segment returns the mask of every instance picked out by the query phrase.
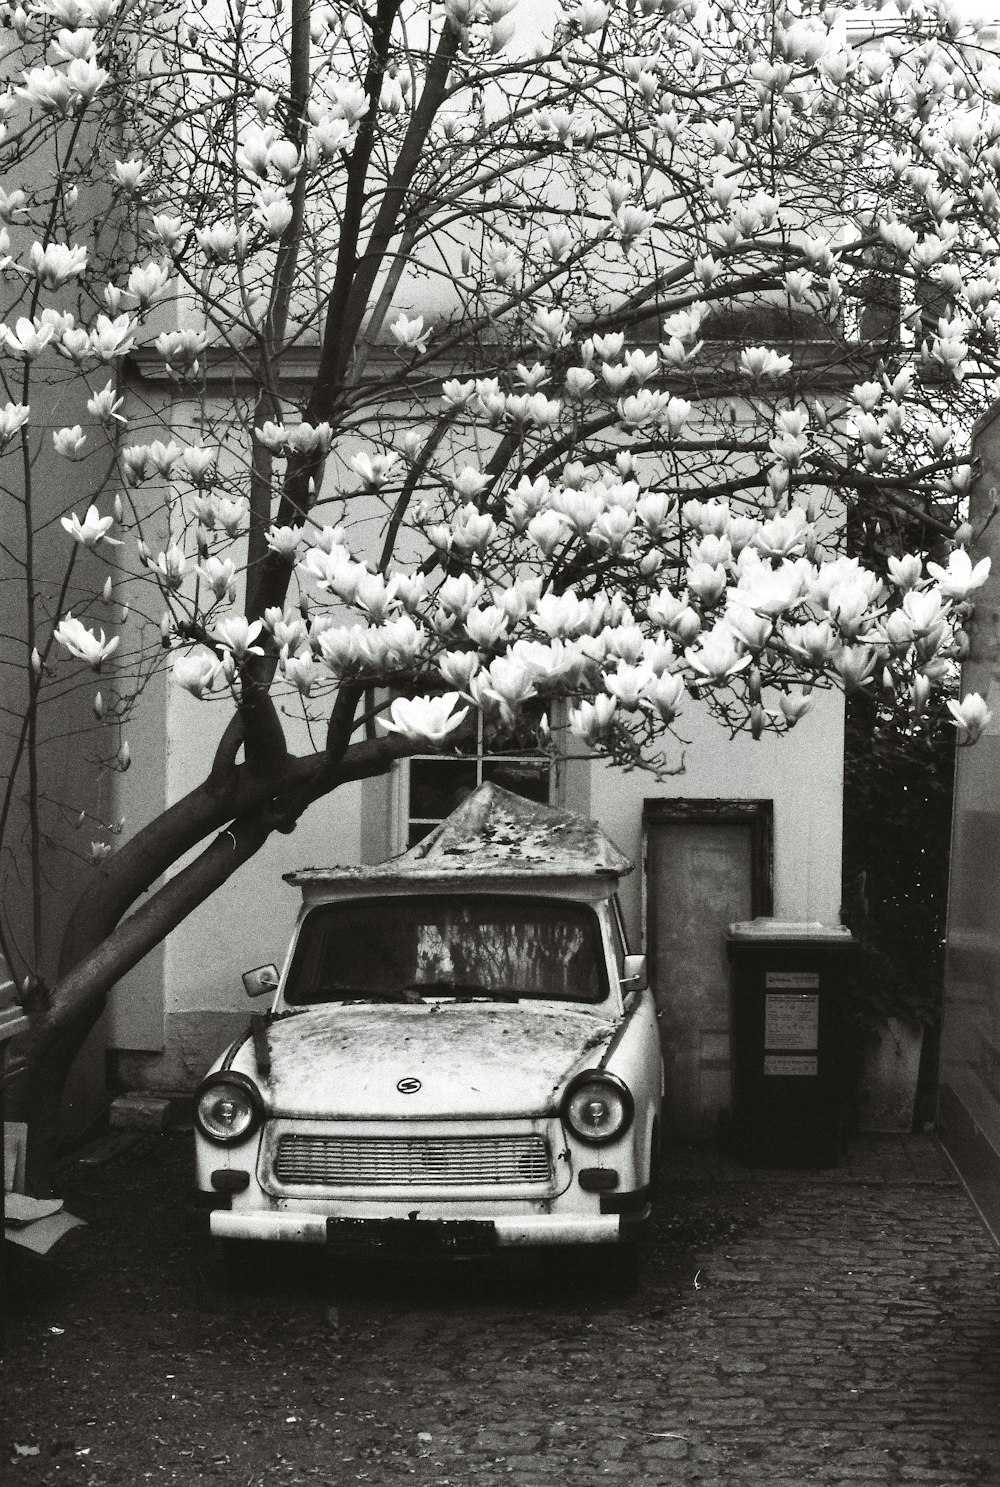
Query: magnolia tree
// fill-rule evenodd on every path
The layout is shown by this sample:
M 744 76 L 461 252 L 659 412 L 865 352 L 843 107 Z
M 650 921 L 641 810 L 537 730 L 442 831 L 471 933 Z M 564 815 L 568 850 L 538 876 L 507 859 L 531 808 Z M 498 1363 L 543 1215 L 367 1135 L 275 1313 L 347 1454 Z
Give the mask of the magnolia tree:
M 531 705 L 542 747 L 582 749 L 632 767 L 678 768 L 688 712 L 704 708 L 728 736 L 789 731 L 808 713 L 816 688 L 879 689 L 920 718 L 932 689 L 954 684 L 971 597 L 987 576 L 963 520 L 969 422 L 993 395 L 1000 305 L 1000 66 L 951 4 L 901 3 L 893 19 L 853 24 L 850 11 L 713 0 L 589 1 L 524 17 L 506 0 L 375 0 L 375 4 L 179 6 L 147 0 L 44 0 L 8 9 L 3 142 L 2 462 L 5 560 L 21 589 L 4 663 L 15 704 L 0 832 L 34 894 L 33 937 L 6 919 L 2 941 L 32 1017 L 33 1076 L 26 1090 L 35 1161 L 46 1148 L 64 1070 L 114 982 L 310 803 L 412 751 L 450 747 L 477 710 L 502 733 Z M 42 797 L 40 754 L 73 690 L 85 685 L 96 715 L 82 749 L 100 772 L 129 767 L 129 723 L 155 669 L 229 719 L 196 787 L 144 827 L 87 821 L 93 878 L 67 916 L 53 966 L 43 850 L 78 803 Z M 963 741 L 982 731 L 986 708 L 975 696 L 951 704 Z M 872 561 L 843 549 L 846 514 L 878 537 Z M 8 835 L 24 800 L 32 823 L 26 853 Z

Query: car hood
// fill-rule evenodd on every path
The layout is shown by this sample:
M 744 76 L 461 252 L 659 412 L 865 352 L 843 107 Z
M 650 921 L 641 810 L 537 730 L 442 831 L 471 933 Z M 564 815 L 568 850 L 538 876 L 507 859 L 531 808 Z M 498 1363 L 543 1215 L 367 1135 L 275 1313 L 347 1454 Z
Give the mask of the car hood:
M 590 1010 L 563 1007 L 440 1003 L 421 1006 L 348 1005 L 313 1009 L 271 1021 L 266 1028 L 271 1070 L 266 1078 L 254 1069 L 252 1044 L 245 1045 L 239 1063 L 267 1089 L 272 1113 L 307 1118 L 400 1118 L 423 1119 L 541 1114 L 553 1110 L 566 1080 L 575 1069 L 596 1062 L 618 1024 Z

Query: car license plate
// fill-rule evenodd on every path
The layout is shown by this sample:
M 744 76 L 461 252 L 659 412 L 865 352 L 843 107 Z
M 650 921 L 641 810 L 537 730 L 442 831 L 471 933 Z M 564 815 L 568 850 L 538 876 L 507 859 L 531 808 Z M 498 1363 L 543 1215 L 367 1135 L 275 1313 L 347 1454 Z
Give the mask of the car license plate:
M 470 1253 L 484 1252 L 496 1248 L 496 1232 L 493 1222 L 482 1220 L 417 1220 L 397 1218 L 346 1218 L 332 1217 L 327 1220 L 327 1242 L 333 1248 L 381 1248 L 395 1253 L 434 1254 L 453 1252 Z

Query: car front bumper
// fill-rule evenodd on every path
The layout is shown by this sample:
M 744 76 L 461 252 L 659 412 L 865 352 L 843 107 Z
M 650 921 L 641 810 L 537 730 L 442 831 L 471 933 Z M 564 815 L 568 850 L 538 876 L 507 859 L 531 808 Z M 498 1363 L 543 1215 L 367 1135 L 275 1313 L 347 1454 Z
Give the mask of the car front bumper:
M 219 1239 L 288 1242 L 330 1246 L 335 1249 L 389 1249 L 404 1252 L 479 1252 L 497 1248 L 565 1245 L 615 1244 L 632 1239 L 649 1213 L 648 1205 L 641 1214 L 563 1215 L 541 1214 L 505 1216 L 476 1220 L 366 1218 L 345 1220 L 320 1213 L 258 1212 L 215 1209 L 210 1213 L 210 1233 Z

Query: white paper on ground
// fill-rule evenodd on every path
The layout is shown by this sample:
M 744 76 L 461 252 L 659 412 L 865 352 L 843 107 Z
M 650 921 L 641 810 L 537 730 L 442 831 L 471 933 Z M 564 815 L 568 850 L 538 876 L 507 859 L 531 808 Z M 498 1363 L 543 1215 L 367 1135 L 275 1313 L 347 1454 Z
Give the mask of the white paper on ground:
M 62 1209 L 64 1200 L 57 1198 L 36 1198 L 20 1192 L 7 1192 L 4 1196 L 4 1218 L 6 1224 L 22 1225 L 46 1218 Z
M 24 1225 L 5 1225 L 5 1236 L 7 1240 L 40 1254 L 44 1254 L 61 1238 L 73 1229 L 83 1226 L 86 1222 L 63 1210 L 49 1216 Z

